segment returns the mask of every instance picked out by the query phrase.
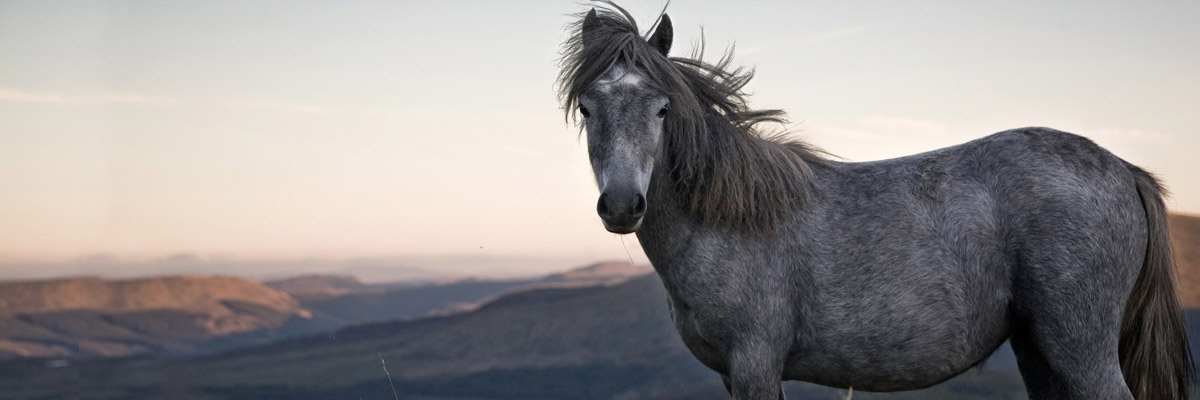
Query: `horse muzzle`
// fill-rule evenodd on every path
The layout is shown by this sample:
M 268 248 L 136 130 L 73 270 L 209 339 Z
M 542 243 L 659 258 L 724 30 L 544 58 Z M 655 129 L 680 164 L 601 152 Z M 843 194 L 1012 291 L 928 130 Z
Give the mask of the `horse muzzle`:
M 625 234 L 636 232 L 640 227 L 646 211 L 646 200 L 643 193 L 628 191 L 626 192 L 602 193 L 597 204 L 597 212 L 607 230 L 612 233 Z

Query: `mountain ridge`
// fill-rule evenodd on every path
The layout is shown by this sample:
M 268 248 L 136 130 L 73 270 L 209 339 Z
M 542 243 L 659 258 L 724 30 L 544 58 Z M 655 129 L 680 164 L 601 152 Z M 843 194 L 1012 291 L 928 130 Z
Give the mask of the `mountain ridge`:
M 247 279 L 224 276 L 188 276 L 179 276 L 114 280 L 91 277 L 0 283 L 0 357 L 120 356 L 158 352 L 187 353 L 197 350 L 200 343 L 215 338 L 279 327 L 292 318 L 307 319 L 312 315 L 291 296 Z
M 0 282 L 0 315 L 12 315 L 22 313 L 47 312 L 83 309 L 92 309 L 116 312 L 141 311 L 159 309 L 173 309 L 193 311 L 211 311 L 221 300 L 250 301 L 283 310 L 298 310 L 298 304 L 293 297 L 281 291 L 271 289 L 252 280 L 228 276 L 177 275 L 160 277 L 110 280 L 92 276 L 30 281 Z
M 268 342 L 288 337 L 329 332 L 346 326 L 388 320 L 407 320 L 434 315 L 450 315 L 469 311 L 506 293 L 540 287 L 610 285 L 647 272 L 648 268 L 614 262 L 598 263 L 539 278 L 504 280 L 462 279 L 437 283 L 417 281 L 366 284 L 349 275 L 305 275 L 259 282 L 228 276 L 185 275 L 113 280 L 92 276 L 0 282 L 0 357 L 116 357 L 142 354 L 195 355 Z

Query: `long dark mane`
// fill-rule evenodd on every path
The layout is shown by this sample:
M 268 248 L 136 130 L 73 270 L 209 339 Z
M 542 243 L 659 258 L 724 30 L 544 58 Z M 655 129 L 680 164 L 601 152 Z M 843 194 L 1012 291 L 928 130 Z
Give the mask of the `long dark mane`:
M 807 144 L 786 138 L 784 132 L 768 133 L 758 127 L 764 123 L 785 123 L 785 113 L 780 110 L 754 110 L 749 107 L 743 89 L 753 76 L 753 69 L 730 68 L 732 51 L 728 52 L 715 63 L 703 62 L 703 42 L 689 58 L 664 56 L 648 44 L 630 14 L 614 3 L 597 9 L 598 22 L 583 33 L 584 13 L 567 29 L 574 34 L 564 42 L 560 73 L 557 80 L 560 99 L 568 119 L 577 121 L 578 96 L 617 62 L 640 71 L 651 84 L 667 93 L 672 107 L 664 125 L 663 152 L 676 199 L 688 207 L 692 213 L 710 225 L 753 233 L 771 233 L 811 196 L 812 165 L 826 162 L 821 152 Z

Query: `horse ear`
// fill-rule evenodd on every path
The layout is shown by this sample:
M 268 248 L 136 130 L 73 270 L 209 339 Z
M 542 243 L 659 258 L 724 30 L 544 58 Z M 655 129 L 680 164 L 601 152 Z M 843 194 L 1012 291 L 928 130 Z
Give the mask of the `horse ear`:
M 657 27 L 653 35 L 649 38 L 648 43 L 662 54 L 665 56 L 668 55 L 673 39 L 673 30 L 671 20 L 667 14 L 663 14 Z
M 595 9 L 593 7 L 585 17 L 581 26 L 582 41 L 585 46 L 593 40 L 596 29 L 599 28 L 600 22 L 598 15 Z

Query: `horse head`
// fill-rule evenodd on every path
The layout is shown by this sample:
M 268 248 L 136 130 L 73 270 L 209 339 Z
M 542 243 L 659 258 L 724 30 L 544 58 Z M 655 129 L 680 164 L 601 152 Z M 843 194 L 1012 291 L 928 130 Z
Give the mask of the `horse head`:
M 638 69 L 637 64 L 625 59 L 619 59 L 610 65 L 606 71 L 581 91 L 578 97 L 578 110 L 584 119 L 590 160 L 600 192 L 597 211 L 608 231 L 621 234 L 633 233 L 639 229 L 647 209 L 647 194 L 653 169 L 660 155 L 664 126 L 671 104 L 668 94 L 646 79 L 645 72 Z M 665 14 L 654 33 L 645 43 L 665 58 L 671 46 L 672 30 L 670 19 Z M 605 29 L 593 10 L 586 16 L 582 25 L 583 46 L 611 46 L 615 43 L 604 43 L 597 31 Z

